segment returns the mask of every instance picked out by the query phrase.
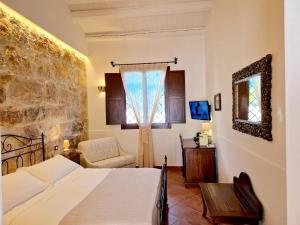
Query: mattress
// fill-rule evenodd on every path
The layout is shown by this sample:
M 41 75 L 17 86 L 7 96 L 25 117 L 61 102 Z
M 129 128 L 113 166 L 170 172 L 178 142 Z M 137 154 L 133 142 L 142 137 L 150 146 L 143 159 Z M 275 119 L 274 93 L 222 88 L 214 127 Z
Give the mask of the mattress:
M 127 168 L 117 169 L 88 169 L 78 168 L 41 193 L 15 208 L 4 215 L 4 225 L 66 225 L 70 224 L 75 225 L 157 225 L 157 214 L 156 203 L 159 196 L 160 182 L 160 170 L 156 169 L 131 169 Z

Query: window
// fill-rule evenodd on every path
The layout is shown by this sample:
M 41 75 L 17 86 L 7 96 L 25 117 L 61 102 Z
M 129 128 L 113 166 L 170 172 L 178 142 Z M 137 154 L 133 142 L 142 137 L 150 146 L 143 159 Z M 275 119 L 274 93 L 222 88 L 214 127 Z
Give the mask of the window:
M 146 73 L 146 77 L 143 77 L 141 73 L 135 72 L 130 72 L 126 74 L 126 78 L 127 86 L 130 90 L 129 91 L 134 94 L 135 100 L 136 100 L 138 109 L 141 114 L 140 117 L 142 121 L 149 116 L 146 114 L 150 114 L 155 100 L 157 87 L 159 84 L 160 77 L 159 76 L 160 71 L 150 71 Z M 159 124 L 166 123 L 165 102 L 165 85 L 163 85 L 161 94 L 153 121 L 154 124 Z M 128 94 L 126 96 L 126 124 L 137 124 L 136 116 L 132 107 L 129 103 L 130 102 Z M 145 102 L 145 105 L 142 103 Z
M 164 85 L 153 121 L 153 128 L 170 128 L 172 123 L 185 123 L 186 119 L 185 108 L 185 75 L 184 71 L 167 71 Z M 120 73 L 105 73 L 106 93 L 106 125 L 112 125 L 121 124 L 123 129 L 137 129 L 137 121 L 133 110 L 129 103 L 129 96 L 126 96 Z M 131 74 L 128 80 L 129 84 L 129 88 L 135 92 L 136 103 L 138 107 L 150 109 L 154 103 L 155 95 L 154 87 L 157 83 L 156 75 L 155 71 L 150 71 L 144 80 L 142 78 L 143 76 L 137 72 Z M 143 112 L 148 113 L 148 110 L 141 110 L 140 118 L 144 118 Z M 143 102 L 148 102 L 144 106 Z M 142 100 L 146 97 L 146 101 Z

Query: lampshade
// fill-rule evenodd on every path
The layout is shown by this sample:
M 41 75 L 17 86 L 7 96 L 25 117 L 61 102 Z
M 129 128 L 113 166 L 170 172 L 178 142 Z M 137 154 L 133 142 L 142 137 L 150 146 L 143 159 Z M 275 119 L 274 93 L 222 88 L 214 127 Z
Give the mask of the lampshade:
M 211 123 L 202 123 L 202 131 L 207 131 L 211 130 Z
M 64 151 L 68 151 L 70 146 L 70 144 L 69 140 L 64 140 L 63 144 L 64 150 Z

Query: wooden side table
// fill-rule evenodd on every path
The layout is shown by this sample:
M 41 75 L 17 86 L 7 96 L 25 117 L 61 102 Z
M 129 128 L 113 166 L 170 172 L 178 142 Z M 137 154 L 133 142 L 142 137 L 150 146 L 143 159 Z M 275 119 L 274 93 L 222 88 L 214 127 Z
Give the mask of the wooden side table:
M 70 150 L 72 151 L 64 152 L 62 154 L 63 156 L 76 163 L 80 165 L 80 156 L 81 152 L 76 151 L 72 150 L 74 151 Z

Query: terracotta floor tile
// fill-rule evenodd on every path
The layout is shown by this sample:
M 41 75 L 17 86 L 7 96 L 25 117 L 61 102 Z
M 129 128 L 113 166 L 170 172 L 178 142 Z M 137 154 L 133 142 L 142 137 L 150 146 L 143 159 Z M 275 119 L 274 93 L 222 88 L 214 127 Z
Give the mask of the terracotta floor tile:
M 177 220 L 176 221 L 176 222 L 171 225 L 192 225 L 185 219 L 179 219 Z
M 170 213 L 175 216 L 178 217 L 187 217 L 193 214 L 199 212 L 183 204 L 177 204 L 175 205 L 170 208 L 169 209 L 169 213 Z
M 196 188 L 186 188 L 184 185 L 182 176 L 181 171 L 173 169 L 168 169 L 168 203 L 169 207 L 168 218 L 165 225 L 209 225 L 209 223 L 206 219 L 202 217 L 203 205 L 200 192 L 200 188 L 194 187 Z
M 204 211 L 203 210 L 202 200 L 197 198 L 190 197 L 190 198 L 185 199 L 182 204 L 191 208 L 200 212 Z
M 168 216 L 168 224 L 174 224 L 178 219 L 176 217 L 169 213 Z

